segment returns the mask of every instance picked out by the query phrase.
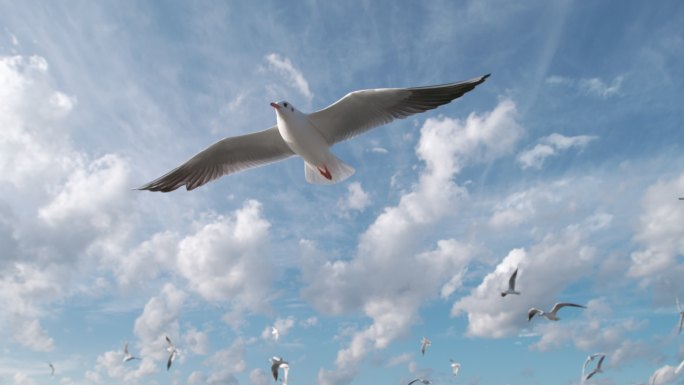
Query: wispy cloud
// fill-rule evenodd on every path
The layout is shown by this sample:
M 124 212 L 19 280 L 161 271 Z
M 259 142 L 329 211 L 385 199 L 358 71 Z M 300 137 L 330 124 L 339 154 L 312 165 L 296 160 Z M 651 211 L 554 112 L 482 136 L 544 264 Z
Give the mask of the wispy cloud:
M 303 95 L 310 104 L 314 95 L 310 88 L 308 83 L 301 71 L 294 67 L 294 66 L 289 58 L 281 56 L 275 53 L 272 53 L 265 56 L 271 68 L 284 75 L 294 88 Z
M 613 96 L 619 95 L 624 80 L 624 76 L 617 76 L 609 83 L 597 77 L 589 78 L 582 78 L 576 79 L 554 75 L 553 75 L 546 78 L 546 83 L 550 85 L 560 85 L 576 89 L 588 95 L 594 95 L 606 99 Z
M 561 152 L 573 148 L 583 149 L 592 141 L 598 138 L 596 136 L 582 135 L 570 137 L 555 133 L 548 136 L 541 138 L 538 143 L 531 149 L 521 152 L 516 159 L 523 169 L 532 168 L 540 169 L 543 165 L 546 159 L 553 156 L 557 156 Z

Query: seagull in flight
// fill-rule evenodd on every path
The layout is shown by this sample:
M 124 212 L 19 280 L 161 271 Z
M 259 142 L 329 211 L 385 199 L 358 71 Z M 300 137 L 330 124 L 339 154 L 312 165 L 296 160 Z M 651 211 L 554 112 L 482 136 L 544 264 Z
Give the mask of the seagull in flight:
M 528 312 L 528 321 L 531 321 L 535 315 L 543 316 L 549 320 L 556 321 L 560 320 L 556 314 L 561 308 L 566 307 L 572 307 L 585 308 L 587 307 L 582 305 L 571 303 L 556 303 L 549 312 L 545 312 L 539 309 L 532 307 Z
M 421 351 L 422 355 L 424 355 L 427 348 L 427 347 L 431 345 L 431 340 L 430 340 L 425 337 L 423 337 L 421 341 Z
M 178 353 L 178 350 L 173 343 L 171 339 L 167 336 L 166 335 L 166 340 L 168 344 L 167 350 L 169 353 L 169 355 L 167 363 L 167 371 L 169 370 Z
M 188 190 L 192 190 L 224 175 L 282 160 L 291 156 L 297 155 L 304 159 L 306 182 L 317 184 L 330 184 L 337 183 L 351 176 L 356 171 L 329 151 L 331 146 L 382 125 L 444 105 L 472 90 L 487 79 L 490 74 L 460 82 L 424 87 L 369 89 L 351 92 L 333 104 L 321 110 L 307 114 L 296 109 L 289 101 L 271 102 L 276 114 L 276 125 L 265 130 L 244 135 L 225 138 L 213 144 L 166 174 L 138 188 L 142 190 L 169 192 L 184 186 Z
M 51 370 L 51 376 L 54 376 L 55 372 L 55 368 L 53 364 L 51 363 L 49 363 L 49 366 Z
M 126 342 L 124 346 L 124 355 L 123 362 L 127 362 L 136 359 L 141 359 L 138 357 L 136 357 L 130 354 L 128 350 L 128 342 Z
M 287 385 L 287 381 L 289 369 L 289 364 L 280 357 L 275 356 L 271 358 L 271 370 L 274 380 L 277 381 L 278 379 L 278 373 L 279 369 L 283 369 L 283 375 L 282 379 L 283 385 Z
M 420 382 L 425 385 L 429 385 L 432 383 L 429 380 L 420 378 L 416 378 L 408 383 L 408 385 L 412 385 L 413 383 Z
M 679 301 L 678 297 L 676 297 L 676 303 L 679 313 L 679 334 L 681 334 L 682 329 L 684 325 L 684 311 L 683 311 Z
M 597 365 L 589 374 L 588 373 L 584 379 L 585 381 L 588 380 L 596 374 L 598 373 L 602 373 L 603 372 L 602 368 L 602 364 L 606 356 L 605 354 L 599 354 L 598 357 L 600 357 L 598 361 Z
M 518 268 L 517 267 L 511 276 L 510 276 L 507 290 L 503 292 L 501 292 L 501 296 L 504 297 L 509 294 L 514 294 L 519 296 L 520 292 L 515 291 L 515 287 L 518 270 Z
M 583 365 L 582 372 L 582 377 L 581 375 L 582 381 L 584 381 L 586 368 L 589 363 L 593 361 L 597 358 L 603 356 L 605 356 L 605 354 L 601 353 L 595 353 L 588 356 Z
M 452 372 L 455 378 L 457 376 L 461 366 L 461 364 L 456 362 L 452 359 L 450 359 L 451 363 Z
M 279 331 L 275 326 L 271 326 L 271 332 L 273 339 L 277 342 L 279 338 Z

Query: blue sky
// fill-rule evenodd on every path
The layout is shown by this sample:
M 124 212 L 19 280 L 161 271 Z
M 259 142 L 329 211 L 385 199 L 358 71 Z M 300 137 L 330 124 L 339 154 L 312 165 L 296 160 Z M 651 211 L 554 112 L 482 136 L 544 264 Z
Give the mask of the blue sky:
M 268 359 L 275 354 L 290 362 L 290 384 L 404 384 L 416 377 L 429 378 L 433 384 L 578 384 L 581 366 L 588 353 L 606 352 L 605 371 L 590 382 L 603 385 L 647 383 L 657 374 L 657 384 L 684 382 L 674 370 L 684 357 L 677 333 L 676 297 L 684 298 L 684 288 L 677 284 L 684 271 L 684 197 L 683 110 L 684 5 L 677 1 L 646 3 L 638 1 L 452 1 L 238 2 L 0 1 L 0 372 L 0 384 L 270 384 Z M 271 127 L 275 117 L 269 102 L 286 99 L 304 111 L 316 111 L 356 89 L 432 85 L 468 79 L 492 72 L 492 77 L 469 94 L 436 110 L 397 121 L 335 146 L 333 152 L 358 170 L 352 178 L 331 187 L 306 184 L 298 157 L 225 177 L 195 190 L 165 194 L 131 190 L 168 171 L 216 140 Z M 563 309 L 560 322 L 525 319 L 530 306 L 546 308 L 559 300 L 587 304 L 587 310 Z M 182 353 L 169 372 L 165 371 L 165 334 L 174 340 Z M 503 298 L 498 294 L 516 266 L 521 295 Z M 143 361 L 121 362 L 125 341 Z M 449 358 L 463 364 L 457 379 L 450 375 Z M 434 341 L 424 356 L 419 353 L 423 335 Z M 282 330 L 278 342 L 269 337 L 271 324 Z M 48 361 L 57 369 L 51 378 Z

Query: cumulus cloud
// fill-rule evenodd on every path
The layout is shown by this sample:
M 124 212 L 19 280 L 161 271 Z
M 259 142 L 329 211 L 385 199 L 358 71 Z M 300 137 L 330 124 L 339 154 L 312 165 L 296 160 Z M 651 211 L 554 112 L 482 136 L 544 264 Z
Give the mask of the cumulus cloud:
M 159 295 L 150 299 L 145 306 L 141 315 L 135 320 L 134 327 L 134 332 L 140 342 L 140 354 L 144 357 L 148 357 L 157 361 L 162 361 L 167 358 L 166 351 L 167 343 L 164 336 L 168 336 L 173 340 L 178 342 L 180 334 L 178 320 L 179 315 L 187 296 L 183 290 L 178 289 L 171 283 L 164 285 Z
M 275 53 L 271 53 L 265 57 L 271 68 L 275 70 L 287 78 L 290 83 L 301 95 L 305 97 L 309 104 L 312 100 L 314 95 L 310 89 L 307 81 L 301 71 L 294 67 L 294 66 L 289 58 L 281 56 Z
M 592 141 L 598 138 L 596 136 L 582 135 L 570 137 L 555 133 L 548 136 L 541 138 L 538 143 L 531 149 L 522 152 L 517 156 L 516 161 L 520 164 L 523 169 L 532 168 L 540 169 L 547 158 L 559 155 L 560 152 L 573 148 L 583 149 Z
M 279 333 L 279 337 L 282 337 L 288 334 L 289 330 L 294 326 L 296 321 L 293 316 L 290 316 L 286 318 L 277 318 L 273 324 L 273 326 L 277 329 Z M 272 340 L 275 338 L 271 332 L 271 326 L 266 326 L 263 330 L 261 334 L 262 339 L 268 340 Z
M 351 182 L 347 187 L 347 195 L 341 199 L 338 203 L 338 207 L 344 212 L 351 210 L 362 211 L 371 204 L 371 199 L 369 194 L 365 191 L 363 189 L 360 182 Z
M 517 116 L 515 105 L 511 100 L 503 100 L 489 113 L 482 115 L 472 114 L 464 121 L 448 118 L 428 119 L 421 129 L 421 136 L 416 152 L 425 165 L 418 182 L 411 191 L 402 196 L 397 206 L 387 207 L 361 236 L 356 257 L 351 260 L 326 261 L 312 242 L 301 242 L 303 256 L 302 264 L 304 280 L 311 283 L 301 292 L 317 309 L 333 315 L 361 309 L 373 322 L 368 328 L 353 332 L 348 346 L 337 353 L 335 371 L 321 369 L 318 378 L 321 384 L 342 384 L 350 382 L 356 374 L 360 362 L 372 349 L 384 349 L 395 339 L 406 334 L 410 326 L 418 320 L 418 310 L 424 300 L 441 294 L 448 295 L 460 285 L 460 281 L 452 277 L 460 274 L 474 255 L 475 248 L 452 239 L 439 240 L 434 250 L 418 250 L 416 239 L 446 216 L 446 212 L 443 208 L 468 196 L 464 189 L 453 182 L 453 177 L 469 164 L 491 160 L 510 153 L 522 130 L 516 120 Z M 415 280 L 415 271 L 432 278 L 428 280 Z

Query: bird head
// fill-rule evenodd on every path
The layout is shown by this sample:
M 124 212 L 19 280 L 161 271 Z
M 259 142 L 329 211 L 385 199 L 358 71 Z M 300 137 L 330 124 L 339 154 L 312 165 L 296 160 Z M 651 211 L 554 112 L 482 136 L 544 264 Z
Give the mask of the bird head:
M 289 113 L 293 113 L 296 111 L 295 110 L 294 106 L 290 103 L 286 101 L 282 101 L 277 103 L 273 102 L 269 104 L 274 108 L 278 114 L 288 115 Z

